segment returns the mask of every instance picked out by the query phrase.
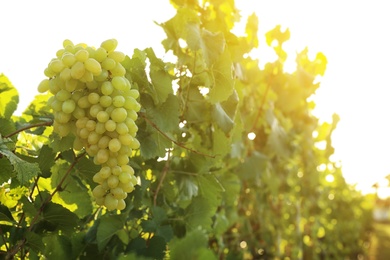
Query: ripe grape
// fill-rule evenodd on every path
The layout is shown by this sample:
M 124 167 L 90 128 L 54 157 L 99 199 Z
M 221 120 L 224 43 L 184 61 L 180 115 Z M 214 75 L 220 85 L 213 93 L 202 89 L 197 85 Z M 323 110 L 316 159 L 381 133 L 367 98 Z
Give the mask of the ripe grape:
M 74 136 L 73 149 L 77 151 L 85 150 L 89 157 L 93 158 L 94 163 L 101 166 L 100 170 L 92 176 L 93 181 L 98 184 L 92 191 L 97 205 L 103 205 L 109 210 L 123 210 L 126 206 L 125 199 L 128 193 L 133 191 L 137 181 L 134 170 L 128 163 L 133 149 L 139 148 L 139 141 L 135 138 L 138 128 L 135 122 L 138 117 L 137 113 L 141 107 L 137 100 L 139 96 L 139 91 L 133 88 L 130 82 L 125 76 L 126 70 L 121 63 L 125 60 L 125 54 L 115 50 L 118 43 L 116 39 L 110 39 L 101 43 L 100 47 L 96 49 L 83 43 L 74 45 L 70 40 L 64 40 L 62 49 L 56 51 L 56 57 L 50 61 L 43 73 L 48 77 L 39 83 L 38 88 L 39 93 L 51 92 L 52 96 L 48 99 L 48 105 L 54 112 L 53 131 L 61 137 Z

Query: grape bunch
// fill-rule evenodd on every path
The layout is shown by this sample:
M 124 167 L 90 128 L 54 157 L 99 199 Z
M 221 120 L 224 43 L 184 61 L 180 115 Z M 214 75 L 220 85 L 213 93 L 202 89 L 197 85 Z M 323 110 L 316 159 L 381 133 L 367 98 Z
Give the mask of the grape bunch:
M 109 210 L 123 210 L 126 205 L 124 200 L 128 193 L 132 192 L 137 182 L 133 169 L 128 163 L 133 149 L 138 149 L 140 145 L 139 141 L 135 138 L 138 128 L 135 123 L 140 106 L 137 100 L 139 93 L 137 89 L 132 89 L 131 83 L 125 76 L 126 71 L 121 62 L 126 58 L 123 53 L 115 50 L 118 43 L 116 39 L 110 39 L 101 43 L 100 48 L 95 48 L 82 44 L 75 45 L 69 40 L 63 41 L 63 48 L 56 52 L 56 58 L 51 60 L 44 72 L 48 78 L 41 81 L 37 90 L 42 93 L 49 91 L 53 95 L 48 99 L 48 104 L 54 112 L 53 131 L 63 138 L 71 133 L 75 135 L 73 149 L 78 150 L 85 149 L 88 155 L 92 157 L 95 164 L 101 166 L 101 170 L 94 175 L 93 179 L 98 185 L 93 189 L 92 193 L 98 205 L 103 205 Z

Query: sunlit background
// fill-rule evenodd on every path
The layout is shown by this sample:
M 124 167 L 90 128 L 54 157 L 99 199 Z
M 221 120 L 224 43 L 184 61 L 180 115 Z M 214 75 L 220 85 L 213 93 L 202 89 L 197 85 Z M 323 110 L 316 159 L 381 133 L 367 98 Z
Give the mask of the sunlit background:
M 386 186 L 384 177 L 390 174 L 390 103 L 389 80 L 390 40 L 388 27 L 390 19 L 385 1 L 333 1 L 267 1 L 237 0 L 236 4 L 243 17 L 255 11 L 260 20 L 259 35 L 262 39 L 259 50 L 252 55 L 259 59 L 261 65 L 275 58 L 264 42 L 263 35 L 278 24 L 290 29 L 291 38 L 283 48 L 290 54 L 286 70 L 294 70 L 295 53 L 307 46 L 312 54 L 321 51 L 328 57 L 328 66 L 320 88 L 315 98 L 317 102 L 316 115 L 322 120 L 329 120 L 334 112 L 340 115 L 341 120 L 333 136 L 333 143 L 336 149 L 334 160 L 341 161 L 343 166 L 343 172 L 347 181 L 365 192 L 370 192 L 373 184 L 379 182 Z M 37 93 L 36 87 L 43 78 L 43 71 L 57 50 L 62 47 L 62 42 L 66 37 L 76 43 L 84 42 L 97 47 L 102 40 L 115 37 L 119 42 L 118 49 L 131 55 L 134 48 L 153 47 L 160 57 L 165 55 L 160 41 L 164 38 L 164 31 L 154 22 L 164 22 L 176 13 L 167 0 L 119 1 L 78 1 L 74 0 L 62 1 L 1 1 L 0 6 L 1 11 L 0 73 L 4 73 L 19 91 L 20 96 L 19 113 L 24 109 Z M 387 189 L 381 189 L 380 193 L 385 197 Z

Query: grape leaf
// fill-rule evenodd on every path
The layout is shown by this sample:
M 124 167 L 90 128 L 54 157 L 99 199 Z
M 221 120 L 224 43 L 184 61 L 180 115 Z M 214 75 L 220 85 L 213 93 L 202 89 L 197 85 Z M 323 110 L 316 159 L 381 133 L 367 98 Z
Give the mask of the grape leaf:
M 185 39 L 187 43 L 189 48 L 195 51 L 202 50 L 202 55 L 209 68 L 217 61 L 220 56 L 224 51 L 225 45 L 225 41 L 223 33 L 213 33 L 205 29 L 200 28 L 199 24 L 195 23 L 188 23 L 186 29 L 186 35 Z
M 14 87 L 9 80 L 4 74 L 0 74 L 0 117 L 8 119 L 10 119 L 12 115 L 17 108 L 18 102 L 19 102 L 19 98 L 18 91 Z
M 98 226 L 96 239 L 97 239 L 98 246 L 99 252 L 103 250 L 110 240 L 116 233 L 122 229 L 124 224 L 123 221 L 119 215 L 104 215 L 100 220 L 99 226 Z
M 77 225 L 78 219 L 77 215 L 76 215 L 67 209 L 62 206 L 62 205 L 50 202 L 44 207 L 43 214 L 43 219 L 49 222 L 54 225 L 57 229 L 61 230 L 64 234 L 71 235 L 74 230 L 74 229 Z
M 43 251 L 45 250 L 45 246 L 42 240 L 42 236 L 39 235 L 33 232 L 26 232 L 25 235 L 26 241 L 27 239 L 26 245 L 27 245 L 34 251 L 38 253 Z
M 14 173 L 12 165 L 10 162 L 6 157 L 4 157 L 0 159 L 0 184 L 2 184 L 6 182 L 10 179 L 15 176 L 15 171 Z
M 207 247 L 208 237 L 203 230 L 199 229 L 195 229 L 187 234 L 184 238 L 180 239 L 176 239 L 172 240 L 169 244 L 170 252 L 170 259 L 174 260 L 191 259 L 205 259 L 209 260 L 214 258 L 199 258 L 204 254 L 203 250 L 210 251 Z M 207 255 L 210 256 L 210 254 Z
M 212 119 L 224 132 L 224 133 L 228 135 L 233 128 L 235 123 L 235 119 L 236 111 L 238 103 L 238 96 L 236 91 L 233 92 L 233 93 L 227 100 L 220 103 L 217 103 L 213 105 L 212 115 Z
M 233 94 L 234 85 L 234 81 L 232 72 L 232 62 L 229 51 L 226 48 L 225 50 L 212 67 L 212 71 L 214 76 L 214 83 L 212 87 L 209 92 L 209 99 L 212 104 L 226 100 Z
M 45 247 L 44 256 L 48 259 L 65 260 L 72 259 L 72 250 L 71 243 L 69 240 L 68 236 L 60 235 L 53 235 L 55 234 L 44 237 L 43 240 Z
M 202 197 L 203 196 L 198 196 L 193 199 L 191 203 L 186 210 L 185 219 L 186 219 L 186 223 L 190 230 L 196 229 L 200 227 L 207 230 L 211 230 L 212 221 L 212 217 L 215 213 L 217 208 L 215 205 L 215 201 L 210 201 L 210 199 Z
M 169 94 L 169 95 L 165 102 L 157 106 L 151 103 L 146 101 L 147 97 L 145 97 L 144 106 L 146 110 L 147 116 L 161 131 L 166 132 L 172 131 L 178 128 L 179 122 L 179 102 L 177 97 L 173 95 Z
M 56 155 L 52 149 L 47 145 L 43 145 L 39 152 L 39 154 L 37 159 L 37 163 L 38 163 L 43 177 L 46 178 L 50 176 L 51 174 L 51 168 L 54 164 L 55 163 L 54 160 Z
M 36 163 L 31 163 L 24 160 L 20 158 L 14 153 L 10 151 L 5 142 L 11 140 L 9 139 L 2 139 L 0 136 L 0 154 L 6 156 L 14 168 L 14 169 L 17 174 L 17 178 L 21 185 L 25 185 L 29 183 L 29 181 L 40 173 L 39 165 Z
M 11 120 L 3 118 L 0 118 L 0 134 L 3 136 L 5 136 L 12 133 L 16 130 L 15 124 Z
M 152 48 L 147 48 L 145 51 L 150 62 L 150 72 L 149 72 L 152 83 L 153 90 L 156 94 L 152 93 L 152 97 L 157 97 L 157 101 L 155 98 L 155 103 L 157 104 L 165 102 L 170 94 L 173 94 L 172 83 L 172 78 L 169 74 L 165 69 L 165 63 L 161 60 L 157 58 Z

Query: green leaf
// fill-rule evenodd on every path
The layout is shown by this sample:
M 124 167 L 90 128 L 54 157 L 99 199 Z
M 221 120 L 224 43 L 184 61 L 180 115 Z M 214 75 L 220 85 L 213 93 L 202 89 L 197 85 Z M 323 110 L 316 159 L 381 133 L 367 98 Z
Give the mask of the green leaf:
M 215 201 L 199 196 L 193 199 L 191 203 L 186 210 L 185 218 L 187 222 L 186 223 L 191 231 L 200 227 L 207 230 L 211 230 L 212 221 L 212 217 L 215 213 L 217 208 L 215 205 Z
M 68 237 L 67 236 L 59 235 L 50 235 L 43 238 L 43 241 L 45 245 L 44 257 L 45 255 L 46 259 L 67 260 L 72 259 L 72 251 L 71 242 L 70 242 Z
M 246 38 L 247 42 L 251 45 L 252 48 L 257 48 L 258 46 L 258 18 L 256 14 L 254 13 L 249 16 L 248 15 L 245 31 L 247 37 Z
M 138 132 L 137 137 L 141 145 L 140 152 L 141 150 L 141 155 L 145 160 L 157 157 L 164 157 L 166 153 L 166 149 L 171 148 L 172 146 L 172 141 L 170 140 L 166 137 L 156 130 L 151 131 L 153 132 L 148 132 L 148 133 L 140 131 Z
M 42 236 L 39 235 L 33 232 L 26 232 L 25 235 L 26 240 L 27 240 L 26 244 L 34 251 L 37 253 L 42 252 L 45 250 L 45 246 L 42 240 Z
M 8 119 L 10 119 L 12 115 L 17 108 L 18 102 L 19 102 L 19 98 L 18 91 L 14 87 L 9 80 L 4 74 L 0 74 L 0 117 Z
M 172 78 L 166 70 L 165 67 L 165 63 L 161 60 L 156 57 L 155 54 L 151 48 L 147 48 L 145 51 L 150 61 L 150 76 L 152 83 L 153 91 L 155 91 L 155 96 L 153 92 L 153 96 L 157 97 L 157 99 L 155 102 L 157 104 L 165 102 L 170 94 L 173 94 L 172 82 Z
M 203 198 L 207 198 L 209 204 L 214 206 L 217 207 L 220 203 L 221 197 L 221 193 L 225 191 L 218 179 L 212 174 L 201 174 L 203 175 L 198 175 L 197 178 L 199 185 L 199 191 Z
M 77 173 L 81 176 L 83 180 L 87 181 L 87 182 L 90 186 L 94 187 L 96 184 L 92 179 L 94 175 L 95 174 L 100 170 L 101 166 L 97 165 L 94 164 L 92 160 L 84 156 L 80 159 L 79 160 L 75 166 L 76 172 Z
M 170 260 L 195 259 L 203 260 L 216 259 L 214 258 L 200 258 L 205 255 L 204 250 L 211 251 L 207 247 L 208 240 L 208 236 L 203 231 L 199 229 L 195 229 L 187 234 L 184 238 L 180 239 L 176 239 L 172 240 L 169 244 L 170 252 Z M 206 254 L 209 256 L 211 254 Z
M 62 206 L 62 205 L 50 202 L 44 207 L 43 214 L 43 219 L 49 222 L 54 225 L 57 229 L 61 230 L 64 234 L 71 235 L 78 223 L 78 219 L 77 215 L 76 215 L 67 209 Z
M 100 219 L 100 223 L 97 230 L 97 239 L 98 247 L 99 251 L 102 251 L 106 246 L 113 236 L 118 232 L 123 229 L 124 224 L 120 216 L 116 215 L 117 216 L 105 215 Z
M 61 138 L 58 134 L 53 133 L 50 138 L 52 141 L 50 146 L 53 150 L 55 152 L 62 152 L 73 148 L 74 139 L 75 139 L 74 135 L 72 134 L 70 134 L 66 136 Z
M 189 48 L 196 52 L 196 51 L 201 50 L 202 55 L 209 68 L 217 61 L 220 56 L 224 51 L 225 47 L 225 41 L 223 33 L 213 33 L 205 29 L 200 28 L 199 24 L 195 23 L 188 23 L 186 29 L 186 35 L 185 39 L 187 43 Z
M 212 119 L 224 132 L 224 133 L 228 135 L 233 128 L 235 123 L 235 118 L 238 102 L 238 96 L 236 91 L 234 91 L 232 95 L 225 101 L 221 103 L 217 103 L 213 105 L 212 115 Z
M 5 157 L 1 158 L 0 159 L 0 185 L 8 181 L 13 177 L 15 176 L 15 171 L 14 173 L 13 168 L 11 162 Z
M 0 222 L 3 221 L 8 222 L 10 224 L 16 224 L 16 222 L 13 217 L 9 209 L 5 206 L 0 204 Z
M 17 174 L 17 178 L 21 185 L 25 185 L 29 183 L 29 181 L 40 173 L 39 165 L 36 163 L 30 163 L 20 158 L 8 148 L 6 142 L 13 142 L 9 139 L 2 139 L 0 136 L 0 154 L 6 156 L 14 168 L 14 169 Z
M 55 162 L 54 160 L 56 156 L 56 153 L 47 145 L 45 145 L 40 149 L 37 161 L 39 165 L 42 175 L 45 178 L 50 177 L 51 173 L 51 168 L 54 164 Z
M 180 110 L 179 105 L 179 101 L 177 97 L 171 94 L 170 93 L 165 102 L 157 106 L 150 102 L 144 101 L 143 105 L 146 110 L 147 117 L 155 124 L 156 124 L 159 129 L 164 132 L 169 132 L 174 130 L 178 128 L 179 122 Z
M 209 92 L 209 101 L 213 104 L 227 100 L 233 93 L 234 85 L 234 81 L 232 72 L 232 63 L 229 51 L 226 48 L 225 50 L 212 67 L 212 71 L 214 76 L 214 83 L 212 87 Z
M 5 136 L 14 132 L 16 129 L 14 122 L 9 119 L 1 118 L 0 119 L 0 134 L 3 136 Z

